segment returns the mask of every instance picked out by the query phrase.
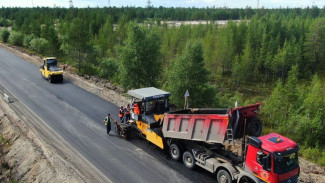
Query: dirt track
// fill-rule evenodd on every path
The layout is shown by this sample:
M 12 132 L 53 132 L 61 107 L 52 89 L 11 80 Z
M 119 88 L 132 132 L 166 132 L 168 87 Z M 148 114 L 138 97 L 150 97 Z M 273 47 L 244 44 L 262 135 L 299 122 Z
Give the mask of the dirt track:
M 74 153 L 70 151 L 57 153 L 56 150 L 64 151 L 65 148 L 55 149 L 47 144 L 48 142 L 38 136 L 37 129 L 32 129 L 33 127 L 25 125 L 27 118 L 23 119 L 0 98 L 0 126 L 1 142 L 0 151 L 1 155 L 0 160 L 1 165 L 0 182 L 9 182 L 18 180 L 24 182 L 102 182 L 103 179 L 91 177 L 91 174 L 86 172 L 84 165 L 75 164 L 73 157 L 69 156 Z M 69 72 L 69 68 L 65 73 L 65 78 L 77 85 L 119 106 L 128 103 L 129 99 L 120 94 L 123 90 L 111 84 L 107 81 L 94 77 L 82 77 Z M 300 158 L 301 173 L 299 178 L 301 182 L 325 183 L 325 168 L 316 165 Z M 41 59 L 37 56 L 31 56 L 22 52 L 16 48 L 11 48 L 1 44 L 0 46 L 13 52 L 24 59 L 32 62 L 37 65 L 41 65 Z M 84 167 L 79 169 L 75 167 Z

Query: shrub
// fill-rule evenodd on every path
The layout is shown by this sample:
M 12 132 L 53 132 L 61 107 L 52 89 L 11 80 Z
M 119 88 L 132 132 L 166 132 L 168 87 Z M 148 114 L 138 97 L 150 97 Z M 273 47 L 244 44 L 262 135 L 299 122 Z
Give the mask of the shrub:
M 47 50 L 48 52 L 49 47 L 49 43 L 46 39 L 42 38 L 35 38 L 31 40 L 30 43 L 30 48 L 33 50 L 38 52 L 42 54 L 46 53 Z
M 7 41 L 8 43 L 8 39 L 10 35 L 10 32 L 6 29 L 1 29 L 0 32 L 0 37 L 1 41 L 6 43 Z
M 12 31 L 8 39 L 9 43 L 16 46 L 22 46 L 23 44 L 23 40 L 24 38 L 22 33 L 18 32 Z
M 27 48 L 31 49 L 30 46 L 30 44 L 31 40 L 32 40 L 38 37 L 34 36 L 36 35 L 31 34 L 26 36 L 25 36 L 23 40 L 23 46 Z
M 108 79 L 112 79 L 114 76 L 118 71 L 118 64 L 116 60 L 111 58 L 103 58 L 105 59 L 101 60 L 98 68 L 98 73 L 100 77 Z
M 0 18 L 0 27 L 8 27 L 12 25 L 12 22 L 9 20 L 2 18 Z
M 320 149 L 319 147 L 313 148 L 306 146 L 302 146 L 300 152 L 304 158 L 308 159 L 308 160 L 318 164 L 322 166 L 325 166 L 325 153 L 324 149 Z

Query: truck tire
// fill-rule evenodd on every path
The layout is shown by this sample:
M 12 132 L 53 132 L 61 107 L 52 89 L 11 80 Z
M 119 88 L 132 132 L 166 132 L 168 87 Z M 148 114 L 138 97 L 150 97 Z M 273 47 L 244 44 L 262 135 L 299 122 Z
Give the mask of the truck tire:
M 247 131 L 248 129 L 248 135 L 252 136 L 256 136 L 257 137 L 261 135 L 263 126 L 262 127 L 262 123 L 260 119 L 255 117 L 256 118 L 251 118 L 248 122 Z
M 60 75 L 59 78 L 59 82 L 62 83 L 63 81 L 63 75 Z
M 238 182 L 241 183 L 254 183 L 256 182 L 247 177 L 242 177 L 244 178 L 240 178 L 242 179 Z
M 181 159 L 181 151 L 179 147 L 175 144 L 171 144 L 169 148 L 169 150 L 170 156 L 173 160 L 178 161 Z
M 53 79 L 51 75 L 49 75 L 48 80 L 50 83 L 53 83 Z
M 218 171 L 217 174 L 217 182 L 220 183 L 232 183 L 232 180 L 230 174 L 225 170 L 222 169 Z
M 183 162 L 186 167 L 190 169 L 194 169 L 195 167 L 195 161 L 194 157 L 192 153 L 188 151 L 185 151 L 183 155 Z

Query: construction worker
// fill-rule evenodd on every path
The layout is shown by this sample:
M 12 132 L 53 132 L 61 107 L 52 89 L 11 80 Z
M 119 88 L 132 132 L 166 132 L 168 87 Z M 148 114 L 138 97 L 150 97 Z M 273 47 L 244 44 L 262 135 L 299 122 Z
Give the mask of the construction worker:
M 140 115 L 140 108 L 138 104 L 136 102 L 133 106 L 134 110 L 134 112 L 136 115 Z
M 107 129 L 107 133 L 109 136 L 109 132 L 111 131 L 111 120 L 110 115 L 109 113 L 105 119 L 104 118 L 104 123 Z
M 124 121 L 124 111 L 123 106 L 121 106 L 119 112 L 120 122 L 123 123 Z
M 130 106 L 129 103 L 125 109 L 125 115 L 126 123 L 129 119 L 130 121 L 130 114 L 131 108 L 130 110 Z

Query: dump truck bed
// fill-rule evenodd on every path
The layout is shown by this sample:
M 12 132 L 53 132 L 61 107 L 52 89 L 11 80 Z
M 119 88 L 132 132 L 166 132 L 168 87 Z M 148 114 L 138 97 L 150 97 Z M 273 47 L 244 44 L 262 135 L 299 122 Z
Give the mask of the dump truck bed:
M 228 111 L 223 109 L 219 110 L 203 109 L 192 109 L 190 110 L 183 110 L 165 114 L 163 122 L 163 129 L 162 129 L 164 137 L 190 140 L 210 142 L 213 143 L 222 143 L 224 140 L 229 120 Z
M 243 135 L 243 131 L 246 127 L 246 124 L 245 120 L 249 121 L 250 118 L 256 117 L 258 109 L 260 103 L 257 104 L 241 107 L 230 109 L 189 109 L 166 113 L 163 120 L 162 128 L 163 136 L 169 138 L 170 138 L 199 141 L 213 143 L 223 143 L 226 137 L 227 129 L 232 129 L 234 139 L 235 138 L 239 138 Z

